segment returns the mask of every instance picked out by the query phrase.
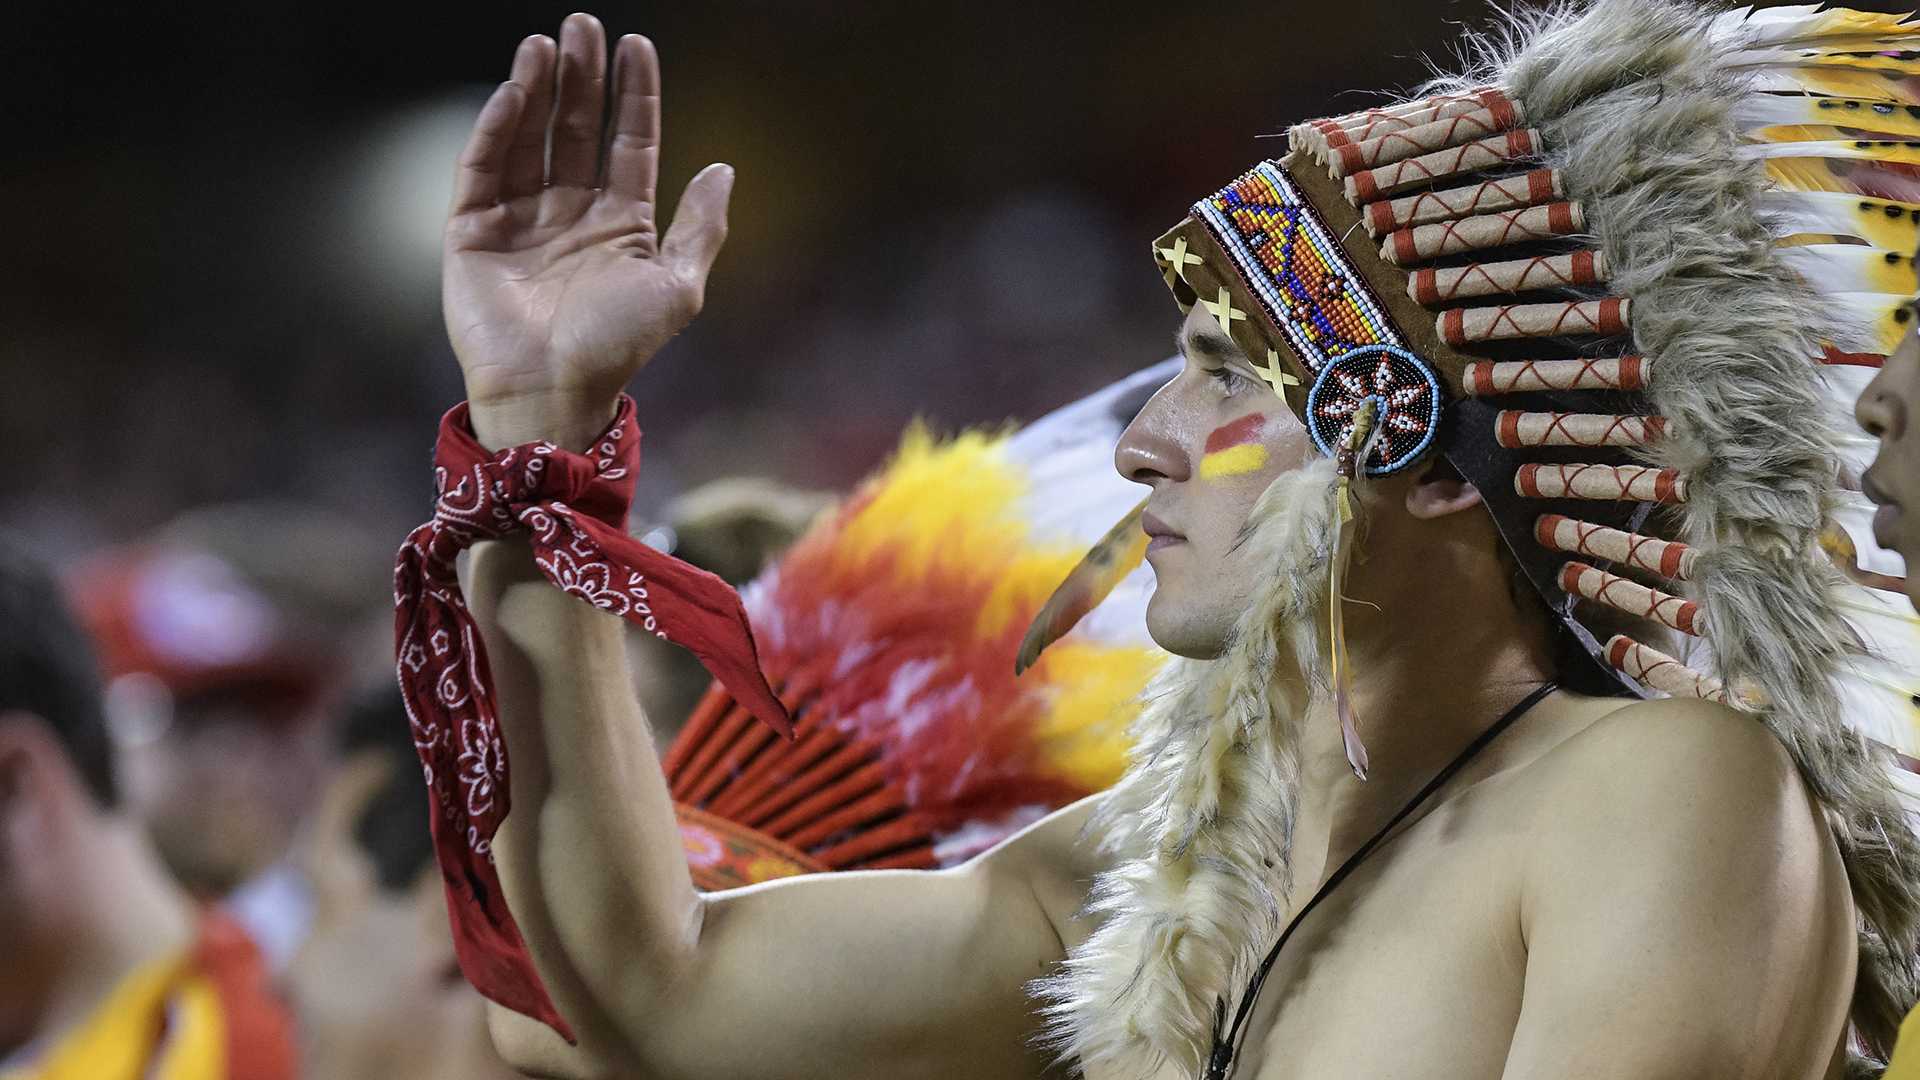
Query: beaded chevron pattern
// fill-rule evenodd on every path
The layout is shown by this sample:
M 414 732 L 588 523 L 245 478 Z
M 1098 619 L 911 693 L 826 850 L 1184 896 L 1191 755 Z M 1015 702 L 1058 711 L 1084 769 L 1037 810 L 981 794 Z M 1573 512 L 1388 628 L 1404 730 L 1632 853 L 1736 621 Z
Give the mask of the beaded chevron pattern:
M 1333 361 L 1365 346 L 1407 347 L 1382 306 L 1319 215 L 1275 162 L 1263 162 L 1221 191 L 1195 204 L 1194 216 L 1204 222 L 1274 326 L 1281 331 L 1308 369 L 1316 376 Z

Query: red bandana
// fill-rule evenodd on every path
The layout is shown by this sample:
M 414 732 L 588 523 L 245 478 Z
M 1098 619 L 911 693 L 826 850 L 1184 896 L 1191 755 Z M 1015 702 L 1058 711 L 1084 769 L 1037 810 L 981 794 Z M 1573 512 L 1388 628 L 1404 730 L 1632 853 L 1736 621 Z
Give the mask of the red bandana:
M 509 810 L 508 761 L 497 721 L 488 658 L 459 587 L 454 563 L 458 552 L 479 541 L 527 534 L 539 569 L 556 587 L 692 651 L 737 701 L 784 736 L 791 734 L 788 714 L 760 672 L 753 638 L 737 593 L 721 579 L 636 541 L 623 528 L 639 462 L 639 436 L 632 399 L 622 395 L 614 421 L 585 456 L 540 441 L 491 455 L 472 436 L 465 403 L 443 417 L 436 448 L 436 506 L 433 520 L 413 531 L 399 552 L 395 576 L 397 671 L 416 745 L 435 803 L 432 825 L 460 966 L 470 982 L 488 999 L 548 1024 L 571 1042 L 574 1037 L 545 991 L 506 904 L 491 856 L 491 840 Z

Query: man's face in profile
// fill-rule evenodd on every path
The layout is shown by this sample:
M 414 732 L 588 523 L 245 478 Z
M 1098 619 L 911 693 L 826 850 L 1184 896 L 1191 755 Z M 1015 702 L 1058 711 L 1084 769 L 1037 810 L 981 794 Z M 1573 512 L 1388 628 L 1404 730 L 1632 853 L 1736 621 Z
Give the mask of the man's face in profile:
M 1920 418 L 1920 335 L 1910 331 L 1862 393 L 1855 408 L 1861 426 L 1880 441 L 1878 455 L 1863 480 L 1866 493 L 1879 507 L 1873 522 L 1874 537 L 1881 546 L 1898 552 L 1908 565 L 1908 597 L 1920 607 L 1916 569 L 1920 567 L 1920 434 L 1914 430 L 1914 421 Z
M 1152 488 L 1144 526 L 1152 538 L 1147 556 L 1158 582 L 1146 613 L 1149 632 L 1157 643 L 1175 654 L 1196 658 L 1217 657 L 1259 580 L 1273 569 L 1251 567 L 1237 543 L 1257 501 L 1275 479 L 1319 456 L 1303 425 L 1199 304 L 1182 325 L 1179 341 L 1186 363 L 1181 373 L 1154 395 L 1123 434 L 1116 450 L 1116 467 L 1123 476 Z

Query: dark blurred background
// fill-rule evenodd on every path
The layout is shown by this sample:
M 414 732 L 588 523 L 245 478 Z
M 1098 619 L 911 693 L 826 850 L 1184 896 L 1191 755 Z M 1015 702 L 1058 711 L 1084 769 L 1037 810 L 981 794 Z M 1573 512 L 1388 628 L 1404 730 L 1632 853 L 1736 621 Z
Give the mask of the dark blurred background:
M 1410 87 L 1426 75 L 1419 55 L 1487 11 L 1478 0 L 1099 5 L 990 2 L 962 4 L 606 3 L 596 9 L 611 33 L 646 31 L 659 45 L 665 80 L 664 204 L 704 162 L 725 159 L 739 168 L 730 235 L 700 321 L 650 367 L 636 389 L 649 444 L 639 512 L 712 477 L 749 472 L 813 486 L 841 487 L 875 463 L 916 412 L 946 426 L 1029 417 L 1167 353 L 1175 319 L 1146 247 L 1194 199 L 1279 146 L 1256 138 L 1295 119 L 1368 103 L 1338 87 Z M 37 4 L 13 7 L 5 23 L 7 256 L 1 259 L 0 519 L 66 553 L 139 535 L 192 505 L 271 495 L 319 503 L 393 540 L 426 513 L 433 420 L 461 394 L 437 307 L 438 234 L 450 169 L 474 113 L 525 33 L 554 32 L 569 6 L 545 3 L 157 5 Z

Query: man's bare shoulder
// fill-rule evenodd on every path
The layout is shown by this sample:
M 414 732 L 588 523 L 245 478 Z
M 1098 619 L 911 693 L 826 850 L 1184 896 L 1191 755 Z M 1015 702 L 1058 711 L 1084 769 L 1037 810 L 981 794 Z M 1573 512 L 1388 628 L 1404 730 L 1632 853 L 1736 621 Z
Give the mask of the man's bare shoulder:
M 1536 889 L 1553 889 L 1556 882 L 1609 880 L 1630 893 L 1638 882 L 1737 898 L 1757 890 L 1796 893 L 1825 908 L 1840 903 L 1846 892 L 1844 871 L 1816 804 L 1783 745 L 1758 719 L 1717 703 L 1696 699 L 1666 699 L 1631 703 L 1610 711 L 1547 752 L 1527 770 L 1531 819 L 1528 878 Z
M 1087 902 L 1093 879 L 1104 867 L 1096 837 L 1088 834 L 1088 825 L 1105 795 L 1099 792 L 1053 812 L 968 863 L 971 872 L 986 873 L 1028 888 L 1064 939 L 1078 934 L 1069 928 Z
M 1543 755 L 1530 770 L 1542 796 L 1546 796 L 1544 824 L 1589 821 L 1598 807 L 1667 820 L 1731 821 L 1752 813 L 1762 803 L 1805 802 L 1805 789 L 1783 744 L 1756 718 L 1715 702 L 1688 697 L 1629 702 L 1611 709 Z
M 1675 1075 L 1700 1075 L 1712 1065 L 1784 1055 L 1825 1062 L 1832 1055 L 1844 1023 L 1857 958 L 1853 908 L 1844 866 L 1819 809 L 1783 746 L 1757 718 L 1701 700 L 1657 700 L 1609 709 L 1529 764 L 1520 850 L 1519 931 L 1528 957 L 1524 992 L 1531 1021 L 1516 1038 L 1534 1058 L 1559 1060 L 1605 1047 L 1622 1062 L 1660 1062 Z

